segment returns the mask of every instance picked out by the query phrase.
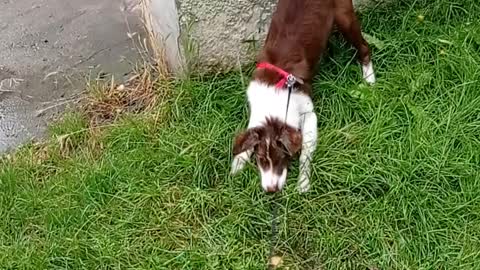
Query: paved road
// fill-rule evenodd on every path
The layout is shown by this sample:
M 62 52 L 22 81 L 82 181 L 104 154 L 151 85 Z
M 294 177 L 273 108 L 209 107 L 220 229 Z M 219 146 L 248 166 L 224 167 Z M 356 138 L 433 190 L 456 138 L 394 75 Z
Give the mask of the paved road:
M 100 71 L 114 74 L 116 78 L 120 78 L 131 69 L 131 63 L 138 59 L 138 52 L 128 34 L 141 34 L 141 26 L 138 14 L 133 8 L 133 0 L 0 0 L 0 152 L 5 151 L 33 137 L 38 137 L 43 134 L 47 119 L 61 107 L 55 105 L 83 90 L 86 75 Z

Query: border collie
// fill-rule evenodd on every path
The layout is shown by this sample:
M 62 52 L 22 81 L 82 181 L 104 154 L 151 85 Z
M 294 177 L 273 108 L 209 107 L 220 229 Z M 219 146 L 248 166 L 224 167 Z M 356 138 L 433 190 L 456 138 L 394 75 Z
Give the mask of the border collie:
M 364 81 L 372 84 L 376 82 L 369 48 L 361 33 L 360 25 L 354 12 L 352 0 L 279 0 L 263 47 L 257 58 L 257 66 L 247 90 L 250 113 L 248 128 L 236 136 L 233 145 L 233 160 L 231 173 L 235 174 L 242 170 L 254 153 L 261 176 L 261 186 L 267 192 L 276 192 L 282 190 L 286 182 L 288 165 L 294 156 L 300 152 L 300 168 L 298 186 L 299 192 L 307 192 L 310 187 L 311 158 L 316 147 L 317 133 L 317 120 L 312 101 L 312 79 L 315 73 L 314 69 L 327 45 L 328 39 L 335 24 L 347 41 L 355 47 L 358 53 L 358 59 L 362 67 Z

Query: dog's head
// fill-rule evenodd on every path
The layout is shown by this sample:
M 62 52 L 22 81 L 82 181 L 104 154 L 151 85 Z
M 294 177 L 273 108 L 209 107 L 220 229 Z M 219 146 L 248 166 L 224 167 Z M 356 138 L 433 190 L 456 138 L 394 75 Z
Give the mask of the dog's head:
M 234 142 L 233 153 L 235 156 L 247 151 L 252 151 L 255 155 L 258 168 L 261 174 L 261 184 L 263 189 L 268 192 L 276 192 L 282 190 L 286 182 L 287 174 L 287 169 L 292 157 L 300 151 L 302 143 L 302 136 L 300 131 L 281 122 L 276 120 L 268 119 L 264 125 L 251 128 L 237 135 Z

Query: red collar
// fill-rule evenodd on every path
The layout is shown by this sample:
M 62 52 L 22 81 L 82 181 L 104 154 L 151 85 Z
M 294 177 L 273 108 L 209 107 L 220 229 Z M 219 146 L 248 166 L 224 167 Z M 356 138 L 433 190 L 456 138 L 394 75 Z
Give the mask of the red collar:
M 267 62 L 262 62 L 257 64 L 257 68 L 262 68 L 271 70 L 276 72 L 282 76 L 282 78 L 277 83 L 275 86 L 278 88 L 283 88 L 287 82 L 289 77 L 292 76 L 296 83 L 297 82 L 302 83 L 302 81 L 291 74 L 280 68 L 274 65 Z

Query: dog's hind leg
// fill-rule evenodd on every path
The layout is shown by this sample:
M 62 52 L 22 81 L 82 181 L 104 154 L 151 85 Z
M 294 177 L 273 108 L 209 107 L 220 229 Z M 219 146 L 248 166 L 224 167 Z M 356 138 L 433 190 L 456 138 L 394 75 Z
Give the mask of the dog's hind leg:
M 356 48 L 358 52 L 358 57 L 359 61 L 362 66 L 363 77 L 367 82 L 372 84 L 375 83 L 375 75 L 369 49 L 368 44 L 364 39 L 362 35 L 361 30 L 360 24 L 355 14 L 351 0 L 339 0 L 335 2 L 335 23 L 342 34 L 346 40 Z

